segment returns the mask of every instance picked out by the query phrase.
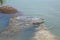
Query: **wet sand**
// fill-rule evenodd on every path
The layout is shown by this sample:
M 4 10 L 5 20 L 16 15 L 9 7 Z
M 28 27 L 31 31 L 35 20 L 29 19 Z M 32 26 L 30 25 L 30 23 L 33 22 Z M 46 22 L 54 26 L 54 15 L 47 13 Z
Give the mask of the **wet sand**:
M 43 24 L 42 24 L 36 29 L 37 31 L 33 33 L 34 35 L 32 38 L 32 40 L 58 40 L 58 38 L 49 31 L 47 27 Z

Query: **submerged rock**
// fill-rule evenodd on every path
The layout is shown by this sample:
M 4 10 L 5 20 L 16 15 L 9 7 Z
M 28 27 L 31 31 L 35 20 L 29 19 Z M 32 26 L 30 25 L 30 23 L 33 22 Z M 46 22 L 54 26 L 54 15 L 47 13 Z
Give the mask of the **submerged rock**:
M 36 17 L 26 16 L 19 16 L 15 18 L 13 18 L 11 19 L 9 25 L 9 27 L 5 30 L 2 32 L 0 33 L 3 35 L 8 36 L 6 37 L 12 36 L 19 32 L 21 32 L 33 26 L 33 24 L 34 22 L 35 24 L 34 25 L 38 25 L 37 23 L 39 23 L 39 25 L 42 23 L 45 21 L 41 19 Z
M 36 30 L 33 34 L 33 36 L 31 40 L 59 40 L 55 37 L 57 36 L 55 36 L 51 33 L 49 31 L 47 27 L 43 24 L 44 22 L 44 20 L 36 17 L 32 17 L 28 16 L 30 17 L 26 16 L 21 16 L 17 17 L 14 19 L 13 17 L 11 20 L 8 28 L 2 32 L 1 31 L 0 38 L 4 39 L 3 38 L 10 40 L 8 39 L 10 39 L 16 35 L 17 35 L 18 32 L 21 32 L 33 26 L 34 25 L 41 25 L 39 27 L 34 30 Z

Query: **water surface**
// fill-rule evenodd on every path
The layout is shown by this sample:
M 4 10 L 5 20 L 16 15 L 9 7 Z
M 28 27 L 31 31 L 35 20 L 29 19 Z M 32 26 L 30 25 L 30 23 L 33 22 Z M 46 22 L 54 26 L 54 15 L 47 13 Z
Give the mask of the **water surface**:
M 8 0 L 6 4 L 11 5 L 24 13 L 25 15 L 36 16 L 40 17 L 46 20 L 45 23 L 46 24 L 48 28 L 51 27 L 53 28 L 49 29 L 52 33 L 53 33 L 58 36 L 60 36 L 60 0 Z M 28 34 L 31 34 L 31 30 L 26 31 L 24 33 L 24 37 L 23 34 L 21 40 L 24 40 L 29 38 L 27 37 L 31 35 Z M 18 39 L 19 40 L 21 36 L 19 36 Z

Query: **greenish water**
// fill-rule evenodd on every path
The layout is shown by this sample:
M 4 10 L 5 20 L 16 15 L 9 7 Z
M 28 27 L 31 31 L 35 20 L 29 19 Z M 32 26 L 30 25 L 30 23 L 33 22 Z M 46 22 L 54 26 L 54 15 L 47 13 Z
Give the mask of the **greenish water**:
M 58 36 L 60 36 L 60 0 L 8 0 L 7 3 L 8 5 L 12 5 L 12 6 L 17 8 L 18 10 L 22 11 L 25 15 L 36 16 L 40 17 L 46 20 L 45 23 L 46 24 L 48 28 L 51 27 L 53 28 L 49 29 L 49 30 L 53 33 Z M 28 36 L 31 36 L 28 34 L 32 32 L 30 31 L 26 31 L 24 36 L 27 36 L 25 37 L 21 37 L 24 38 L 21 40 L 26 40 L 24 39 L 28 40 L 25 38 L 28 38 Z M 21 38 L 19 37 L 18 37 L 18 40 Z

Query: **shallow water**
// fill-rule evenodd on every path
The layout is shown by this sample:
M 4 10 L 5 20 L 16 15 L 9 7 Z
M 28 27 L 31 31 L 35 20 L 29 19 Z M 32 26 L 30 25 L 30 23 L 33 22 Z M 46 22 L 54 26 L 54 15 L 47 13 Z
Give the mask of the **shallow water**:
M 60 37 L 60 0 L 8 0 L 6 4 L 12 5 L 12 6 L 17 8 L 17 9 L 22 11 L 25 15 L 36 16 L 40 17 L 46 20 L 45 23 L 46 24 L 48 28 L 51 27 L 53 27 L 49 29 L 49 30 L 56 35 Z M 27 31 L 22 32 L 23 35 L 17 37 L 16 40 L 18 37 L 18 40 L 26 40 L 24 39 L 29 40 L 28 37 L 30 38 L 31 35 L 28 34 L 31 34 L 31 30 L 29 30 Z

